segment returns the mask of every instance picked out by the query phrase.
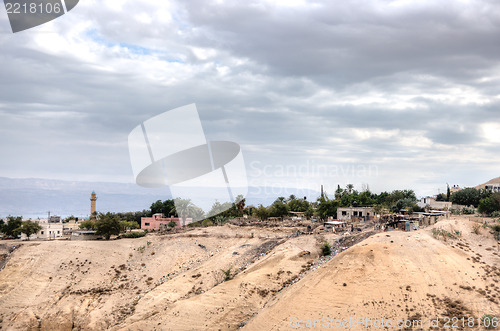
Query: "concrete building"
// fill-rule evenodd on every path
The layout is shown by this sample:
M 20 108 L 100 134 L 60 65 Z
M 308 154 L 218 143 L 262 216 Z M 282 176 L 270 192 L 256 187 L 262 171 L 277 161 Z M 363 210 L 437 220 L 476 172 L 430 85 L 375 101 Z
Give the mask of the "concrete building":
M 490 183 L 492 184 L 487 184 L 485 185 L 485 189 L 490 191 L 493 192 L 500 192 L 500 183 L 494 184 L 496 183 Z
M 61 223 L 61 218 L 60 216 L 52 215 L 54 216 L 50 216 L 47 222 L 50 223 Z
M 37 234 L 40 239 L 54 239 L 63 237 L 63 223 L 41 223 L 40 225 L 42 226 L 42 230 Z
M 181 227 L 183 224 L 183 220 L 180 218 L 171 217 L 167 218 L 163 214 L 159 213 L 155 214 L 151 217 L 142 217 L 141 220 L 141 229 L 156 230 L 160 230 L 160 224 L 168 225 L 170 222 L 174 222 L 177 224 L 176 227 Z M 192 218 L 186 218 L 185 222 L 185 226 L 192 222 Z
M 450 194 L 456 193 L 457 192 L 463 189 L 461 187 L 457 185 L 452 185 L 454 186 L 450 187 Z
M 370 207 L 354 207 L 350 206 L 352 207 L 343 207 L 337 208 L 337 219 L 346 221 L 355 219 L 360 220 L 368 220 L 374 217 L 375 213 L 374 208 Z
M 420 200 L 417 204 L 420 208 L 435 210 L 450 210 L 452 207 L 452 202 L 440 201 L 436 201 L 436 198 L 432 197 L 425 197 Z
M 33 221 L 38 223 L 42 228 L 38 233 L 30 236 L 29 240 L 39 239 L 44 240 L 62 238 L 63 236 L 63 223 L 50 223 L 45 220 L 41 220 L 37 221 Z M 26 235 L 22 233 L 21 240 L 26 240 L 28 239 Z

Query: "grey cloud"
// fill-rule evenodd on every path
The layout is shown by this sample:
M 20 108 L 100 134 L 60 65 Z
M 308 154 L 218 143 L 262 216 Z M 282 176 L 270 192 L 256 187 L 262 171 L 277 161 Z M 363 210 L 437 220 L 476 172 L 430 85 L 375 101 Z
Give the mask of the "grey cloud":
M 66 175 L 131 178 L 126 139 L 131 129 L 144 120 L 172 108 L 196 102 L 208 137 L 213 140 L 225 139 L 262 149 L 245 153 L 246 161 L 261 160 L 268 162 L 295 164 L 314 157 L 320 162 L 349 158 L 363 162 L 377 163 L 380 159 L 388 158 L 400 164 L 399 171 L 385 163 L 382 170 L 399 178 L 407 178 L 406 173 L 450 164 L 451 154 L 444 156 L 438 165 L 431 165 L 428 159 L 437 160 L 438 148 L 419 145 L 404 147 L 397 138 L 374 137 L 363 140 L 352 134 L 352 130 L 384 130 L 399 129 L 401 137 L 411 137 L 421 133 L 434 143 L 460 148 L 477 148 L 477 154 L 495 152 L 497 147 L 485 147 L 479 126 L 484 123 L 499 122 L 498 103 L 460 105 L 456 100 L 438 101 L 428 96 L 447 93 L 449 88 L 459 86 L 473 88 L 480 97 L 493 99 L 499 92 L 497 80 L 484 81 L 480 78 L 494 76 L 500 53 L 497 38 L 500 31 L 495 2 L 478 2 L 467 7 L 450 1 L 442 5 L 425 5 L 389 11 L 386 2 L 315 2 L 321 6 L 270 10 L 254 1 L 220 5 L 205 1 L 174 3 L 173 21 L 147 24 L 136 21 L 133 14 L 141 12 L 154 13 L 155 7 L 137 2 L 126 4 L 123 13 L 118 13 L 82 4 L 59 20 L 56 28 L 64 38 L 76 23 L 91 22 L 91 27 L 74 38 L 100 42 L 102 48 L 93 51 L 111 71 L 98 68 L 101 63 L 75 56 L 71 51 L 55 55 L 38 50 L 33 44 L 34 34 L 19 34 L 16 38 L 0 33 L 1 54 L 0 83 L 0 139 L 10 142 L 0 147 L 3 157 L 23 162 L 17 169 L 5 163 L 0 169 L 4 173 L 25 176 L 41 175 L 56 178 Z M 147 72 L 112 66 L 127 56 L 110 50 L 121 43 L 156 52 L 163 61 L 178 59 L 193 73 L 172 83 L 150 77 L 165 74 L 160 67 Z M 380 103 L 332 105 L 347 100 L 356 101 L 373 94 L 387 101 Z M 216 54 L 206 59 L 197 59 L 191 47 L 215 48 Z M 393 110 L 389 101 L 412 95 L 406 102 L 412 106 Z M 324 157 L 308 154 L 315 148 L 329 151 Z M 229 67 L 227 75 L 219 75 L 217 67 Z

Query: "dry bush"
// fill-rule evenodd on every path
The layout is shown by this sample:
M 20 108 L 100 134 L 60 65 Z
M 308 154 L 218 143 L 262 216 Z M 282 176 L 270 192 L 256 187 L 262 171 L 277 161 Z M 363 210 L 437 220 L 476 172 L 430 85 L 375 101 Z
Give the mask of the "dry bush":
M 225 276 L 222 270 L 214 270 L 216 271 L 212 271 L 212 275 L 215 281 L 215 286 L 224 282 Z
M 474 234 L 479 235 L 481 232 L 481 225 L 479 224 L 475 224 L 472 226 L 472 230 Z

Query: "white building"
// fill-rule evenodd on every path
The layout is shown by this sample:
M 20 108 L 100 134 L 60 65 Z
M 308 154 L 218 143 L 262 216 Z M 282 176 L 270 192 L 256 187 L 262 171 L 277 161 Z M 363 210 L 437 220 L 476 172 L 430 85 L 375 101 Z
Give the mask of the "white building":
M 500 183 L 494 184 L 496 183 L 491 183 L 493 184 L 487 184 L 485 185 L 485 189 L 493 192 L 500 192 Z
M 337 219 L 340 220 L 350 220 L 353 218 L 361 218 L 366 220 L 370 218 L 375 216 L 375 213 L 374 208 L 370 207 L 348 207 L 344 208 L 340 207 L 338 208 L 337 209 Z
M 33 222 L 36 222 L 43 228 L 36 234 L 31 235 L 29 239 L 31 240 L 36 239 L 54 239 L 63 237 L 63 223 L 55 223 L 41 222 L 36 220 Z M 26 235 L 22 233 L 21 238 L 21 240 L 26 240 L 28 239 Z
M 419 200 L 421 201 L 416 204 L 421 208 L 435 210 L 447 210 L 451 209 L 452 205 L 452 202 L 440 201 L 435 201 L 437 200 L 433 197 L 426 197 Z

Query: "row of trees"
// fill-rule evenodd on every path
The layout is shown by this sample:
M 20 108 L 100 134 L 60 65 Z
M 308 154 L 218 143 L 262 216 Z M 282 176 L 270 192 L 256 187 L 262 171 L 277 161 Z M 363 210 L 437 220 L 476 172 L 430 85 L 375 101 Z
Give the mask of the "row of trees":
M 128 221 L 121 217 L 119 213 L 114 213 L 109 212 L 105 213 L 98 213 L 96 219 L 86 220 L 80 223 L 79 227 L 82 229 L 95 230 L 97 235 L 103 235 L 108 241 L 112 235 L 118 235 L 122 232 L 125 232 L 130 230 L 140 228 L 139 223 L 132 221 Z
M 305 199 L 297 199 L 293 194 L 287 199 L 280 197 L 267 207 L 260 205 L 254 209 L 253 215 L 259 219 L 263 220 L 269 217 L 281 217 L 289 215 L 292 212 L 304 212 L 307 217 L 315 215 L 325 220 L 329 216 L 336 216 L 337 207 L 362 206 L 373 206 L 379 210 L 384 208 L 395 211 L 398 211 L 405 208 L 409 208 L 415 211 L 422 211 L 416 204 L 417 200 L 413 190 L 397 190 L 390 192 L 384 192 L 377 194 L 370 192 L 368 188 L 361 192 L 356 191 L 353 185 L 349 183 L 344 190 L 339 185 L 335 193 L 335 198 L 330 199 L 327 194 L 323 194 L 315 203 L 311 203 Z
M 29 241 L 29 237 L 41 230 L 43 228 L 39 224 L 30 220 L 22 221 L 22 217 L 17 217 L 9 216 L 6 223 L 4 220 L 0 220 L 0 232 L 5 234 L 7 237 L 11 236 L 16 237 L 23 233 L 27 236 Z
M 479 212 L 488 215 L 500 215 L 500 192 L 495 193 L 489 190 L 484 189 L 468 188 L 464 189 L 456 192 L 451 195 L 450 201 L 455 204 L 469 206 L 473 206 L 478 209 Z
M 491 215 L 495 216 L 500 217 L 500 192 L 495 193 L 491 194 L 490 195 L 480 200 L 480 201 L 478 205 L 478 210 L 479 212 L 487 215 Z
M 452 194 L 450 198 L 450 201 L 455 204 L 468 206 L 472 205 L 477 208 L 482 200 L 492 195 L 492 192 L 488 190 L 482 189 L 469 188 L 465 188 Z

